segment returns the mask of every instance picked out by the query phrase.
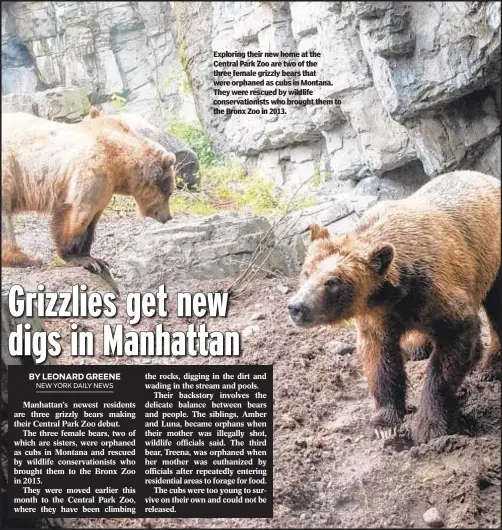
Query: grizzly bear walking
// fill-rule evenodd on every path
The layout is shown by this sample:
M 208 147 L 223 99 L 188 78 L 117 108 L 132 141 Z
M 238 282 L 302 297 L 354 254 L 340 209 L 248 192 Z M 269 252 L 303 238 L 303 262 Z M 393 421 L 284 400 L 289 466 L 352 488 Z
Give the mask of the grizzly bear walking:
M 135 198 L 140 214 L 165 222 L 171 218 L 169 199 L 175 188 L 173 168 L 176 157 L 161 146 L 131 131 L 126 125 L 93 111 L 93 119 L 72 125 L 54 122 L 23 113 L 3 114 L 2 119 L 2 266 L 29 266 L 35 262 L 17 246 L 12 219 L 13 214 L 28 211 L 52 214 L 51 230 L 59 257 L 85 267 L 94 272 L 99 272 L 107 264 L 90 256 L 96 225 L 102 213 L 114 194 L 129 195 Z
M 458 414 L 455 394 L 465 376 L 482 355 L 479 310 L 483 304 L 493 330 L 501 339 L 501 314 L 500 231 L 501 227 L 500 182 L 493 177 L 470 171 L 455 171 L 435 178 L 406 199 L 393 201 L 369 211 L 352 233 L 331 239 L 328 231 L 318 225 L 311 226 L 311 242 L 302 271 L 302 285 L 288 305 L 292 321 L 299 326 L 331 324 L 355 317 L 358 329 L 358 349 L 362 356 L 364 370 L 377 408 L 373 421 L 377 430 L 394 430 L 403 419 L 406 411 L 406 377 L 400 344 L 401 337 L 413 329 L 430 337 L 434 346 L 419 407 L 411 425 L 411 434 L 416 443 L 456 431 Z

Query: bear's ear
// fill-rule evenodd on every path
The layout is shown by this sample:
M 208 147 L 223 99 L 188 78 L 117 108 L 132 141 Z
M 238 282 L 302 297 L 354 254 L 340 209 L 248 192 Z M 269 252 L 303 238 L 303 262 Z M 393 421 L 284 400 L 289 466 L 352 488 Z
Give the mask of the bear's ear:
M 89 114 L 88 114 L 91 119 L 93 119 L 99 116 L 101 116 L 101 112 L 95 107 L 90 107 L 89 112 Z
M 163 155 L 162 160 L 164 168 L 166 169 L 175 164 L 176 162 L 176 157 L 174 153 L 168 152 L 164 154 Z
M 374 249 L 371 253 L 369 259 L 369 265 L 376 273 L 380 275 L 384 275 L 387 271 L 394 257 L 394 247 L 390 244 L 384 244 Z
M 191 163 L 193 163 L 188 150 L 180 150 L 175 153 L 177 167 L 180 168 Z
M 314 223 L 310 225 L 310 242 L 320 239 L 329 239 L 329 234 L 328 230 L 317 223 Z

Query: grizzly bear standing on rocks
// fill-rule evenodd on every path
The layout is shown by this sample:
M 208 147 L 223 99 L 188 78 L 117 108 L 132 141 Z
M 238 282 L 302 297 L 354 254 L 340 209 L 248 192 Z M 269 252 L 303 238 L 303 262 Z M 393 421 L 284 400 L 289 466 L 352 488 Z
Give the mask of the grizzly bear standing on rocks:
M 76 124 L 57 123 L 24 113 L 2 114 L 2 266 L 28 266 L 36 263 L 17 247 L 12 220 L 14 214 L 27 211 L 52 214 L 51 230 L 59 257 L 99 273 L 107 264 L 90 256 L 96 225 L 102 213 L 114 194 L 129 195 L 135 198 L 141 215 L 151 217 L 163 223 L 170 219 L 169 199 L 175 188 L 173 168 L 176 157 L 158 144 L 131 131 L 126 125 L 102 115 L 93 108 L 92 119 Z
M 500 340 L 502 283 L 500 269 L 501 257 L 500 236 L 501 224 L 500 183 L 496 178 L 472 171 L 455 171 L 435 178 L 406 199 L 388 202 L 387 208 L 378 207 L 373 215 L 371 209 L 353 232 L 337 238 L 330 238 L 328 231 L 317 224 L 311 227 L 311 242 L 302 271 L 302 285 L 287 306 L 292 320 L 297 326 L 311 326 L 336 323 L 349 318 L 356 318 L 358 330 L 358 346 L 376 407 L 373 422 L 378 436 L 386 437 L 396 431 L 406 412 L 406 377 L 400 344 L 401 337 L 413 329 L 431 338 L 433 346 L 419 407 L 411 423 L 411 436 L 416 443 L 424 443 L 433 438 L 453 432 L 458 428 L 458 412 L 456 393 L 465 376 L 482 355 L 479 310 L 483 304 L 491 325 Z

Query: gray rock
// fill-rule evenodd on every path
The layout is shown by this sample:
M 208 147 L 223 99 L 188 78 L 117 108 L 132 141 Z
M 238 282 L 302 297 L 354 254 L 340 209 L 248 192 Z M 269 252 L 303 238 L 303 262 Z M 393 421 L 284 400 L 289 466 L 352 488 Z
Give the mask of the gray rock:
M 179 281 L 192 278 L 201 280 L 210 279 L 227 279 L 236 278 L 246 270 L 261 239 L 271 226 L 265 218 L 252 215 L 246 216 L 228 213 L 216 215 L 174 220 L 162 226 L 152 220 L 146 219 L 132 223 L 127 219 L 127 230 L 114 241 L 107 238 L 100 241 L 107 244 L 108 250 L 103 250 L 119 285 L 126 285 L 128 293 L 135 290 L 144 291 L 156 290 L 160 284 L 172 285 Z M 281 271 L 285 269 L 284 259 L 279 250 L 275 250 L 267 257 L 270 251 L 265 250 L 256 256 L 255 267 L 263 266 L 263 269 Z M 258 275 L 264 274 L 263 270 Z
M 27 93 L 13 93 L 2 96 L 2 112 L 27 112 L 46 119 L 71 123 L 79 122 L 89 112 L 89 100 L 85 91 L 77 88 L 55 88 L 43 91 Z
M 250 320 L 253 321 L 258 321 L 265 320 L 266 318 L 266 314 L 262 312 L 258 312 L 251 315 Z
M 361 154 L 372 175 L 382 176 L 384 173 L 408 164 L 417 158 L 417 153 L 407 131 L 406 127 L 393 120 L 385 109 L 375 88 L 370 87 L 361 92 L 352 93 L 344 97 L 341 107 L 343 113 L 347 116 L 361 146 Z
M 490 144 L 477 160 L 472 161 L 470 167 L 471 169 L 492 175 L 500 180 L 501 178 L 501 141 L 500 134 L 494 138 L 494 142 Z
M 258 334 L 260 331 L 260 330 L 259 326 L 249 326 L 245 328 L 244 328 L 242 332 L 242 336 L 245 338 Z
M 380 177 L 373 176 L 362 179 L 353 190 L 353 194 L 357 196 L 368 196 L 389 199 L 400 199 L 405 197 L 416 191 L 423 185 L 430 180 L 424 171 L 422 164 L 418 161 L 414 161 L 404 166 L 387 172 Z
M 289 293 L 290 292 L 290 288 L 288 286 L 280 284 L 281 285 L 277 285 L 277 289 L 281 294 L 285 295 Z
M 2 95 L 2 113 L 23 112 L 32 114 L 37 115 L 37 110 L 34 104 L 34 98 L 32 93 L 10 93 L 6 95 Z
M 418 156 L 422 163 L 425 173 L 431 177 L 461 167 L 470 161 L 478 159 L 499 134 L 500 120 L 494 96 L 491 90 L 485 90 L 474 94 L 470 94 L 438 110 L 410 120 L 408 129 L 416 147 Z
M 72 123 L 79 122 L 88 113 L 89 107 L 89 100 L 84 91 L 80 89 L 64 88 L 57 88 L 39 92 L 33 93 L 34 106 L 36 110 L 36 115 L 51 120 Z
M 494 64 L 500 60 L 500 7 L 491 2 L 481 5 L 477 10 L 471 10 L 466 2 L 459 10 L 449 3 L 438 11 L 430 4 L 419 2 L 407 5 L 393 3 L 382 17 L 369 21 L 361 21 L 361 43 L 372 71 L 375 85 L 382 98 L 382 102 L 393 118 L 403 121 L 416 116 L 427 110 L 439 108 L 470 93 L 480 90 L 491 83 L 493 78 L 500 78 L 500 68 Z M 396 34 L 415 39 L 415 53 L 399 57 L 399 68 L 395 59 L 383 57 L 376 49 L 381 46 L 382 36 L 392 40 Z M 466 48 L 474 44 L 478 52 L 470 53 Z M 451 32 L 450 27 L 455 27 L 457 31 Z
M 354 345 L 345 343 L 341 341 L 335 340 L 331 340 L 322 347 L 329 355 L 348 355 L 354 353 L 355 347 Z
M 434 506 L 426 511 L 423 515 L 423 519 L 427 526 L 434 528 L 438 528 L 444 526 L 444 523 L 438 511 Z

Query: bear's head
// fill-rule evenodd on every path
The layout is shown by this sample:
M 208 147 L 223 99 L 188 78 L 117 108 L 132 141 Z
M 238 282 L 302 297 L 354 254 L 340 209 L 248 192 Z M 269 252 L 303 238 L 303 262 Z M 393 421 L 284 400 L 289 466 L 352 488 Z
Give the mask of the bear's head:
M 106 132 L 110 138 L 120 139 L 123 144 L 131 148 L 131 152 L 128 156 L 130 162 L 135 159 L 128 167 L 134 167 L 133 171 L 124 179 L 127 183 L 127 193 L 133 196 L 137 204 L 137 214 L 141 217 L 150 217 L 162 223 L 166 222 L 172 218 L 168 201 L 176 188 L 175 173 L 176 156 L 172 153 L 167 151 L 158 143 L 138 134 L 125 123 L 113 116 L 108 116 L 92 106 L 83 122 L 92 121 L 99 124 L 101 129 Z
M 337 323 L 361 315 L 367 310 L 369 297 L 379 289 L 385 280 L 389 268 L 394 258 L 394 247 L 389 244 L 371 244 L 359 242 L 356 236 L 346 235 L 331 238 L 327 229 L 313 223 L 310 230 L 310 240 L 305 261 L 301 272 L 300 287 L 288 304 L 290 317 L 294 325 L 308 327 Z
M 175 153 L 176 157 L 175 173 L 177 176 L 178 187 L 182 189 L 186 185 L 189 189 L 193 189 L 198 185 L 199 179 L 199 172 L 200 166 L 196 154 L 189 148 L 179 150 Z
M 169 200 L 176 187 L 174 168 L 176 161 L 175 155 L 162 149 L 154 152 L 146 158 L 141 166 L 141 180 L 135 191 L 134 196 L 138 206 L 137 212 L 139 216 L 152 218 L 162 223 L 166 222 L 172 218 L 169 204 Z

